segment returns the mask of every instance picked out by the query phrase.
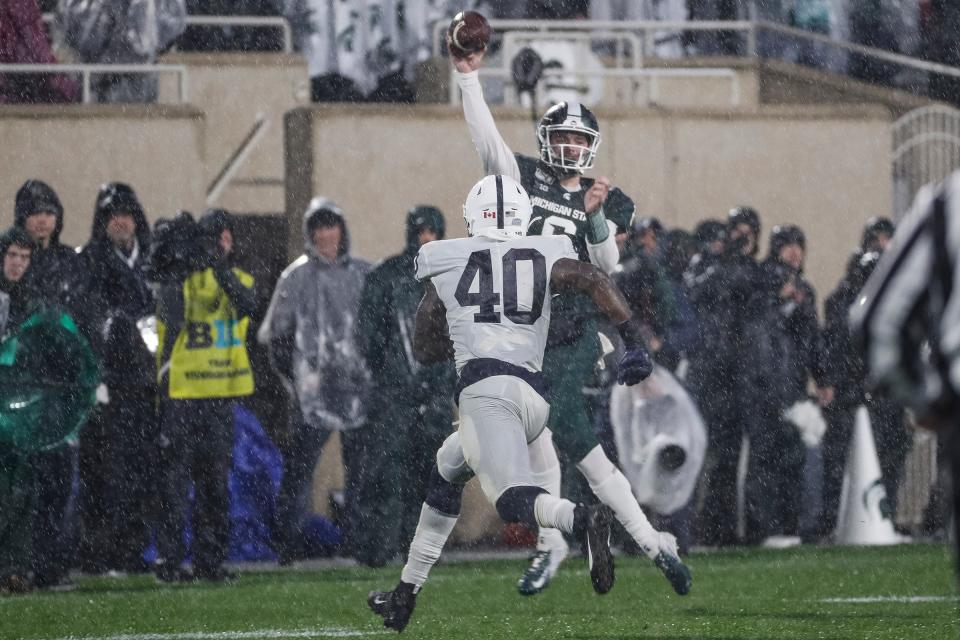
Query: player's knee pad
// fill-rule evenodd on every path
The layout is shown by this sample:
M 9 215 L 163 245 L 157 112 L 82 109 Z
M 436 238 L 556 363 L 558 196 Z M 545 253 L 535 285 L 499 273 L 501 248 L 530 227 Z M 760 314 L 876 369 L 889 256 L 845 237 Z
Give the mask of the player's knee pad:
M 525 486 L 507 488 L 496 501 L 495 506 L 499 516 L 506 522 L 521 523 L 532 528 L 538 527 L 534 510 L 534 504 L 538 495 L 548 492 L 539 487 Z
M 463 489 L 463 485 L 453 484 L 443 478 L 438 468 L 435 465 L 431 472 L 425 503 L 439 512 L 452 516 L 458 516 L 460 512 Z
M 437 452 L 437 468 L 441 477 L 451 484 L 465 485 L 474 475 L 474 471 L 469 467 L 465 459 L 458 431 L 447 437 Z

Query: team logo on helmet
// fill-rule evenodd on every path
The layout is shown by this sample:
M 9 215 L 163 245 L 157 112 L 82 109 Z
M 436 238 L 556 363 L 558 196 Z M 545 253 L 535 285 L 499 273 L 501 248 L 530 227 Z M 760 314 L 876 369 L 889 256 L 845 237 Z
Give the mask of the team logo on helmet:
M 582 173 L 593 166 L 597 150 L 601 140 L 598 121 L 590 110 L 578 102 L 569 101 L 559 103 L 550 108 L 544 115 L 538 126 L 537 131 L 541 161 L 562 171 Z M 566 134 L 576 134 L 583 137 L 583 142 L 571 140 Z

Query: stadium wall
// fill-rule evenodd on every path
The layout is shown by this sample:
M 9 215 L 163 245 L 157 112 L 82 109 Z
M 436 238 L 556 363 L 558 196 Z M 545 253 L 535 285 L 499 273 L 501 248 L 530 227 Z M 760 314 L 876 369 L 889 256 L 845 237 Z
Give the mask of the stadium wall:
M 204 115 L 193 106 L 108 106 L 68 107 L 31 105 L 27 106 L 0 106 L 0 207 L 0 229 L 12 226 L 16 190 L 28 179 L 39 178 L 49 183 L 57 192 L 65 208 L 65 223 L 61 241 L 75 246 L 85 243 L 89 238 L 95 198 L 100 185 L 109 181 L 124 181 L 134 186 L 151 221 L 182 208 L 197 210 L 203 206 L 205 186 L 201 169 L 204 162 Z
M 309 102 L 310 90 L 306 61 L 300 54 L 246 53 L 172 53 L 164 56 L 162 63 L 186 65 L 189 102 L 201 110 L 206 115 L 204 185 L 209 185 L 240 146 L 261 114 L 266 120 L 266 130 L 254 145 L 216 204 L 235 212 L 281 212 L 284 204 L 283 114 L 290 109 Z M 160 93 L 161 101 L 169 101 L 177 95 L 176 75 L 166 74 L 161 77 Z
M 801 225 L 808 234 L 808 274 L 823 298 L 838 283 L 850 251 L 857 245 L 864 221 L 870 216 L 890 214 L 892 197 L 890 158 L 892 117 L 886 108 L 868 105 L 763 106 L 742 110 L 599 110 L 603 140 L 594 173 L 607 175 L 638 203 L 638 216 L 656 215 L 667 225 L 690 228 L 706 217 L 722 217 L 733 205 L 751 204 L 763 217 L 763 246 L 773 224 L 790 222 Z M 331 105 L 293 109 L 286 115 L 286 212 L 291 224 L 290 255 L 301 252 L 300 217 L 311 196 L 321 194 L 338 201 L 348 216 L 355 255 L 380 259 L 402 248 L 405 210 L 418 203 L 435 203 L 447 213 L 450 235 L 463 235 L 459 217 L 464 194 L 483 172 L 459 109 L 443 106 Z M 528 112 L 517 109 L 495 109 L 495 115 L 505 139 L 519 152 L 534 154 L 537 148 Z

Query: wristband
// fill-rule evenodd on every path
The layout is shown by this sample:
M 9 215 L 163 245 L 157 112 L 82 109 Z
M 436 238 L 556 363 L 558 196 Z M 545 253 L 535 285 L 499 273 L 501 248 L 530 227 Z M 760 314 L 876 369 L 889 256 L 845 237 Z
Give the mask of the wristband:
M 609 229 L 602 207 L 587 216 L 587 224 L 586 236 L 589 243 L 595 245 L 603 243 L 609 236 Z
M 638 346 L 645 346 L 645 341 L 643 337 L 640 323 L 632 319 L 620 323 L 617 327 L 618 331 L 625 345 L 628 350 Z

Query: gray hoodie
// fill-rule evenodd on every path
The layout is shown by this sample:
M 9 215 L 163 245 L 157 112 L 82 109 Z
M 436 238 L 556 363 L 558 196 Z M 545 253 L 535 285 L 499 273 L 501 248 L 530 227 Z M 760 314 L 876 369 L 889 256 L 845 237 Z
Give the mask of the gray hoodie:
M 360 295 L 371 263 L 349 256 L 349 237 L 343 213 L 333 202 L 324 198 L 314 198 L 303 217 L 305 253 L 287 267 L 278 281 L 266 316 L 258 333 L 258 342 L 269 345 L 275 366 L 293 388 L 306 424 L 333 430 L 349 430 L 361 426 L 365 420 L 365 401 L 370 379 L 364 361 L 354 340 L 354 328 Z M 319 214 L 328 215 L 333 213 L 341 225 L 342 239 L 338 256 L 333 262 L 318 255 L 312 244 L 308 227 L 312 218 Z

